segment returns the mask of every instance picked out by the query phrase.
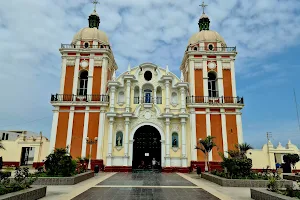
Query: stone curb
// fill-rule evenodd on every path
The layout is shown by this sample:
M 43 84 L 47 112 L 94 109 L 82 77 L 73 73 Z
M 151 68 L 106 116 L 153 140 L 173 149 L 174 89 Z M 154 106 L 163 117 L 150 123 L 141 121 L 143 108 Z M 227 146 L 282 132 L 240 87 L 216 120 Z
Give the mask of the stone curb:
M 269 191 L 267 189 L 257 188 L 258 189 L 251 188 L 250 190 L 251 194 L 251 198 L 255 200 L 287 200 L 295 200 L 295 198 L 289 197 L 284 195 Z
M 267 188 L 267 186 L 269 182 L 268 180 L 259 180 L 241 179 L 228 179 L 220 177 L 207 173 L 203 173 L 201 174 L 202 178 L 215 183 L 222 186 L 227 187 L 248 187 L 261 188 L 259 187 Z M 293 187 L 293 182 L 288 180 L 279 180 L 281 181 L 277 181 L 279 185 L 279 186 L 283 186 L 288 185 L 292 187 Z
M 34 200 L 39 199 L 46 196 L 46 192 L 47 186 L 32 186 L 32 188 L 27 189 L 11 193 L 10 193 L 3 195 L 0 196 L 0 200 L 21 200 L 19 199 L 26 200 Z

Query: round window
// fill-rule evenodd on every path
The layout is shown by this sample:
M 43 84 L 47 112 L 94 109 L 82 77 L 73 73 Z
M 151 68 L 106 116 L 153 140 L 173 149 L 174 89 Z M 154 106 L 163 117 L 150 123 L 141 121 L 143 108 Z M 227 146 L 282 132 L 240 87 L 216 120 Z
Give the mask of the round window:
M 209 44 L 208 48 L 210 49 L 208 50 L 213 50 L 214 48 L 215 47 L 211 44 Z
M 152 78 L 152 73 L 150 71 L 146 71 L 144 74 L 144 76 L 145 80 L 150 81 Z
M 86 42 L 84 45 L 85 48 L 88 48 L 89 46 L 90 45 Z

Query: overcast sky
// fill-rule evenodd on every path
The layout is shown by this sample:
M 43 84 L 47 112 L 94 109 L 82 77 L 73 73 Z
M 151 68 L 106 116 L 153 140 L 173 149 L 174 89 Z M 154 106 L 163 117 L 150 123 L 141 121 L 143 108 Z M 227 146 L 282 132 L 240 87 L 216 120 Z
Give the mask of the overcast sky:
M 244 140 L 259 149 L 266 141 L 266 132 L 270 131 L 273 135 L 272 142 L 277 145 L 279 140 L 284 146 L 290 138 L 294 144 L 300 145 L 300 132 L 298 126 L 296 108 L 293 92 L 294 87 L 300 101 L 299 73 L 300 33 L 300 1 L 296 0 L 225 0 L 206 0 L 207 7 L 206 12 L 211 21 L 211 29 L 220 33 L 224 38 L 228 46 L 237 46 L 238 55 L 236 61 L 237 95 L 244 96 L 246 105 L 243 111 Z M 55 93 L 59 90 L 61 59 L 58 49 L 61 43 L 68 44 L 78 30 L 89 25 L 87 20 L 94 7 L 88 0 L 0 0 L 0 35 L 2 39 L 0 46 L 1 69 L 0 78 L 1 97 L 0 102 L 0 129 L 4 130 L 19 129 L 29 130 L 37 132 L 42 131 L 49 138 L 52 122 L 52 108 L 49 102 L 51 93 Z M 96 8 L 101 20 L 100 29 L 106 32 L 109 37 L 116 60 L 119 67 L 118 74 L 126 70 L 129 61 L 133 67 L 148 61 L 163 67 L 169 64 L 169 69 L 179 76 L 179 69 L 189 37 L 198 30 L 198 20 L 202 13 L 199 0 L 101 0 L 101 4 Z

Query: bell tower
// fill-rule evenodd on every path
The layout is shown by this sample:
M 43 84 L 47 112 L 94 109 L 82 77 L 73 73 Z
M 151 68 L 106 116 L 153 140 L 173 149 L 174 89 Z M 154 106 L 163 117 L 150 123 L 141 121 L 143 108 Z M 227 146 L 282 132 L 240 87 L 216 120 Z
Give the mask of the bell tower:
M 96 10 L 97 1 L 93 1 L 96 7 L 88 19 L 88 27 L 83 28 L 76 33 L 70 44 L 61 44 L 60 52 L 62 56 L 61 76 L 59 92 L 51 95 L 51 103 L 53 107 L 53 116 L 50 145 L 50 152 L 55 148 L 62 148 L 69 147 L 69 152 L 73 158 L 80 157 L 86 157 L 91 156 L 92 166 L 96 163 L 101 164 L 104 155 L 102 155 L 103 145 L 103 137 L 105 126 L 105 113 L 109 104 L 109 97 L 107 85 L 117 67 L 111 47 L 107 36 L 105 32 L 99 30 L 100 18 Z M 93 145 L 89 145 L 93 142 Z
M 203 2 L 201 6 L 203 7 L 203 12 L 199 20 L 199 32 L 195 33 L 189 40 L 180 69 L 184 76 L 184 80 L 190 84 L 187 100 L 187 104 L 189 108 L 191 124 L 191 160 L 197 162 L 204 162 L 204 154 L 194 149 L 200 139 L 204 139 L 208 136 L 213 136 L 217 147 L 213 149 L 209 156 L 209 160 L 218 162 L 221 161 L 220 152 L 227 156 L 227 151 L 233 149 L 235 144 L 239 144 L 243 142 L 243 137 L 241 115 L 241 111 L 244 106 L 244 99 L 236 94 L 235 67 L 235 61 L 237 53 L 236 47 L 228 47 L 222 36 L 217 32 L 210 29 L 210 18 L 205 14 L 204 9 L 207 5 Z

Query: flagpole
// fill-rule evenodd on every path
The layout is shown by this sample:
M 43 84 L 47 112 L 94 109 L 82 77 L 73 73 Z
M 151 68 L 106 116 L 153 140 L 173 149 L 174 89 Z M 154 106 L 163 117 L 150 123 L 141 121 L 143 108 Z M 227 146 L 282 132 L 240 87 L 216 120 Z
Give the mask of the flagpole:
M 300 132 L 300 126 L 299 115 L 297 102 L 296 97 L 295 89 L 293 88 L 294 93 L 294 97 L 296 108 L 297 114 L 298 126 Z

